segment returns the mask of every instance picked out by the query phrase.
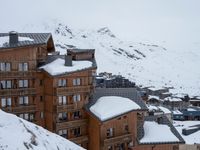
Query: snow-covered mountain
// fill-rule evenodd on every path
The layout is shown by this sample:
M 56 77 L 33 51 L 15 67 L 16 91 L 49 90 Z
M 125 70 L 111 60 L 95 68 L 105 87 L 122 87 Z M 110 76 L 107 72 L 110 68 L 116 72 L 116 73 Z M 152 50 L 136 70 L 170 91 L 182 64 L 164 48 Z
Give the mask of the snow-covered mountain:
M 197 68 L 198 64 L 200 64 L 200 55 L 199 50 L 194 49 L 192 46 L 187 49 L 165 48 L 165 42 L 159 44 L 155 44 L 150 42 L 133 42 L 135 41 L 129 42 L 123 41 L 116 37 L 114 33 L 111 32 L 109 28 L 105 27 L 97 30 L 88 30 L 74 29 L 61 21 L 55 20 L 51 21 L 40 23 L 42 24 L 30 24 L 19 28 L 17 32 L 51 32 L 53 36 L 56 47 L 57 50 L 61 52 L 61 54 L 65 54 L 67 48 L 83 48 L 96 49 L 96 56 L 98 68 L 98 72 L 110 72 L 114 74 L 120 74 L 133 81 L 138 85 L 147 86 L 154 86 L 158 88 L 165 87 L 175 87 L 172 91 L 174 93 L 185 93 L 191 96 L 195 96 L 200 95 L 200 72 Z M 0 32 L 8 32 L 3 30 L 0 28 Z
M 30 150 L 28 149 L 35 150 L 84 150 L 84 149 L 73 143 L 53 133 L 52 133 L 41 127 L 29 122 L 17 117 L 16 115 L 6 113 L 1 110 L 0 111 L 0 150 Z

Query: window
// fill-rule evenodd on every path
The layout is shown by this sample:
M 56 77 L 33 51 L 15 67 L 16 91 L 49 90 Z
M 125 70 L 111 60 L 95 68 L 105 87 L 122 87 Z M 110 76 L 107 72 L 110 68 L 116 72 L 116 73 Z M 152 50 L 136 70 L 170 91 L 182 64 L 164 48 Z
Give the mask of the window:
M 74 129 L 73 130 L 73 134 L 77 137 L 81 135 L 81 131 L 80 128 L 76 128 Z
M 107 128 L 107 137 L 112 137 L 113 135 L 114 129 L 113 128 L 109 128 L 108 130 Z
M 81 115 L 80 111 L 77 111 L 73 113 L 74 119 L 80 119 Z
M 27 88 L 28 86 L 28 80 L 19 80 L 19 87 L 22 88 Z
M 12 104 L 11 98 L 1 98 L 1 106 L 4 107 L 10 107 Z
M 75 78 L 77 79 L 73 79 L 73 84 L 74 86 L 79 85 L 81 85 L 81 79 L 79 78 Z
M 65 112 L 61 113 L 59 113 L 58 116 L 59 121 L 62 121 L 67 120 L 67 113 Z
M 108 150 L 113 150 L 113 147 L 112 146 L 108 146 Z
M 66 85 L 66 79 L 59 79 L 58 82 L 58 86 L 61 87 L 65 87 Z
M 127 124 L 126 125 L 125 123 L 124 128 L 125 133 L 128 133 L 129 132 L 129 128 Z
M 18 70 L 21 71 L 28 71 L 28 63 L 19 63 L 19 67 Z
M 0 65 L 0 71 L 10 71 L 11 69 L 11 64 L 9 63 L 1 62 Z
M 44 119 L 42 118 L 44 118 L 44 113 L 42 111 L 40 114 L 40 118 Z
M 44 85 L 43 84 L 43 80 L 40 80 L 40 86 Z
M 58 100 L 59 105 L 66 105 L 67 103 L 67 101 L 66 96 L 60 96 L 59 95 Z
M 34 118 L 34 114 L 30 113 L 32 114 L 26 113 L 22 114 L 19 114 L 19 117 L 26 120 L 33 122 L 35 117 Z
M 62 130 L 59 130 L 58 133 L 60 136 L 67 138 L 67 134 L 68 134 L 66 129 Z
M 29 101 L 28 96 L 23 96 L 19 97 L 19 105 L 28 105 Z
M 0 88 L 3 89 L 10 89 L 11 87 L 11 80 L 4 80 L 0 82 L 1 86 Z
M 80 101 L 80 94 L 76 94 L 78 95 L 73 95 L 73 101 L 76 102 Z

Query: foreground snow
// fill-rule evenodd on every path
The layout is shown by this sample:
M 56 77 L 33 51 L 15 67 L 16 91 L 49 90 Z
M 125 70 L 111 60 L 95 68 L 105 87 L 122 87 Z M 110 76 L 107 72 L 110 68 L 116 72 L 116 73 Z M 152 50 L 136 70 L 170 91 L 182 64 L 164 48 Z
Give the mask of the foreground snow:
M 96 103 L 92 106 L 90 107 L 90 111 L 94 113 L 101 121 L 104 121 L 108 119 L 112 118 L 130 111 L 133 110 L 141 109 L 141 107 L 137 104 L 131 100 L 127 98 L 115 96 L 102 96 L 104 97 L 99 98 Z
M 166 125 L 158 124 L 157 122 L 153 121 L 145 121 L 144 124 L 144 136 L 140 141 L 140 143 L 149 143 L 166 142 L 179 142 L 179 139 L 171 132 L 170 127 Z
M 65 66 L 64 63 L 65 65 L 65 60 L 63 59 L 57 58 L 59 59 L 57 59 L 54 61 L 48 64 L 41 67 L 43 69 L 49 73 L 49 74 L 53 75 L 57 75 L 62 74 L 67 72 L 71 72 L 81 70 L 83 69 L 92 67 L 92 62 L 88 61 L 72 61 L 72 66 Z
M 186 143 L 187 144 L 193 144 L 197 143 L 200 144 L 200 130 L 192 134 L 188 135 L 187 136 L 182 134 L 182 129 L 190 127 L 196 125 L 200 125 L 200 121 L 174 121 L 173 126 L 174 124 L 174 126 L 178 131 L 181 136 L 182 136 Z
M 6 113 L 0 110 L 0 149 L 3 150 L 29 150 L 27 149 L 36 150 L 84 150 L 84 149 L 73 143 L 55 134 L 48 131 L 41 127 L 17 117 L 14 115 Z

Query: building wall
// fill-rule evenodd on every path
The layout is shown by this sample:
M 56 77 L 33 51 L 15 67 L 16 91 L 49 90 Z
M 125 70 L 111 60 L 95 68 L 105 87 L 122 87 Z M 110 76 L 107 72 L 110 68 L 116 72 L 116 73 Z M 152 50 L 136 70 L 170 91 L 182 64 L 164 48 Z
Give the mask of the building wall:
M 155 145 L 139 145 L 133 148 L 133 150 L 179 150 L 179 146 L 178 145 L 168 144 L 157 145 L 159 144 Z

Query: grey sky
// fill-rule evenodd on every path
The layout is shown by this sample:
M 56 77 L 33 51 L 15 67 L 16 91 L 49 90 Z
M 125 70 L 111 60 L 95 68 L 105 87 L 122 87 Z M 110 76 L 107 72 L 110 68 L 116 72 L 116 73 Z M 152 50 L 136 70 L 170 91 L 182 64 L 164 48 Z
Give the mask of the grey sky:
M 186 42 L 199 42 L 200 36 L 200 0 L 0 0 L 0 8 L 1 26 L 11 29 L 17 26 L 32 22 L 39 21 L 51 18 L 57 18 L 76 28 L 98 28 L 106 26 L 110 28 L 118 37 L 128 40 L 140 40 L 142 39 L 154 41 L 170 41 L 172 45 L 177 43 Z

